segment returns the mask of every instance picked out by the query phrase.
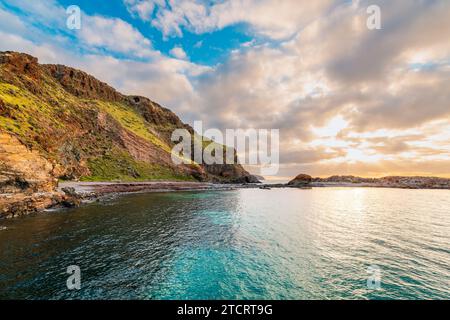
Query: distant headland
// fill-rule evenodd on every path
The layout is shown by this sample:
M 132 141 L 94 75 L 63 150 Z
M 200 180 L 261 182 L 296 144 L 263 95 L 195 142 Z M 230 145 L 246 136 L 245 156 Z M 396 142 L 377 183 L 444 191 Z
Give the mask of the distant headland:
M 313 178 L 312 176 L 305 174 L 299 174 L 286 185 L 293 187 L 316 187 L 339 186 L 348 186 L 375 187 L 396 188 L 419 189 L 450 189 L 450 179 L 437 177 L 411 176 L 390 176 L 379 178 L 366 178 L 349 175 L 336 175 L 325 178 Z

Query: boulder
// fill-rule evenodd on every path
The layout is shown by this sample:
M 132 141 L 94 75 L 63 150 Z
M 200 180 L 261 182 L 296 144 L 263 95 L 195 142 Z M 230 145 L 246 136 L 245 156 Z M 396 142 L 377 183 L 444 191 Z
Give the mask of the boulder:
M 287 184 L 290 186 L 304 186 L 309 185 L 312 181 L 313 180 L 312 177 L 306 174 L 300 174 L 297 176 Z

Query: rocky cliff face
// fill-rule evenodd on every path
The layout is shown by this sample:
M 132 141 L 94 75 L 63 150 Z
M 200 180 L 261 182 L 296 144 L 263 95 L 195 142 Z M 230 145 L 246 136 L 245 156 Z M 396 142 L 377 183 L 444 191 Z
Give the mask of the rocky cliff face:
M 57 179 L 97 181 L 102 180 L 140 181 L 149 180 L 181 180 L 225 182 L 246 181 L 254 181 L 253 177 L 238 164 L 229 166 L 221 165 L 206 166 L 202 164 L 174 165 L 170 154 L 173 144 L 170 139 L 173 129 L 184 128 L 193 133 L 193 129 L 184 123 L 171 111 L 144 97 L 123 95 L 113 88 L 82 71 L 60 65 L 41 65 L 36 58 L 25 54 L 0 51 L 0 193 L 35 192 L 48 192 L 54 190 Z
M 57 181 L 52 175 L 53 166 L 50 162 L 41 156 L 38 152 L 27 149 L 18 139 L 11 135 L 0 132 L 0 193 L 39 192 L 48 192 L 53 191 Z

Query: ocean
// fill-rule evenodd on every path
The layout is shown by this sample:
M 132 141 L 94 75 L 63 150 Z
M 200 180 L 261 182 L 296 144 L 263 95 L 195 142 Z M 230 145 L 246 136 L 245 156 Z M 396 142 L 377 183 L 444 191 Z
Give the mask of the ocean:
M 123 195 L 107 202 L 91 203 L 75 209 L 63 209 L 11 220 L 0 220 L 0 299 L 309 299 L 450 299 L 450 191 L 364 188 L 314 188 L 309 190 L 285 189 L 245 189 L 229 191 L 158 193 Z M 80 290 L 67 288 L 68 279 L 74 274 L 66 272 L 70 266 L 79 268 Z

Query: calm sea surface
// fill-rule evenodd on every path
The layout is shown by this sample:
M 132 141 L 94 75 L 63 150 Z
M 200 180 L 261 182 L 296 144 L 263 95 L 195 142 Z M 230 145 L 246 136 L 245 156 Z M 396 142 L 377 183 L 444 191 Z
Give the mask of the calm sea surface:
M 236 191 L 144 194 L 122 196 L 104 204 L 93 203 L 76 209 L 56 211 L 38 215 L 0 222 L 0 299 L 290 299 L 450 299 L 450 191 L 353 188 L 318 188 L 310 190 L 240 190 Z M 70 264 L 81 267 L 81 291 L 69 291 L 66 286 L 67 268 Z

